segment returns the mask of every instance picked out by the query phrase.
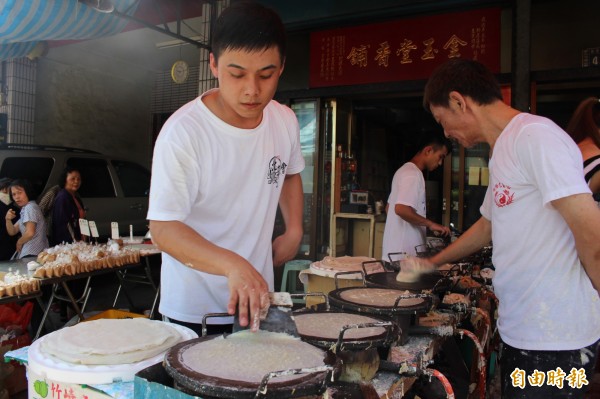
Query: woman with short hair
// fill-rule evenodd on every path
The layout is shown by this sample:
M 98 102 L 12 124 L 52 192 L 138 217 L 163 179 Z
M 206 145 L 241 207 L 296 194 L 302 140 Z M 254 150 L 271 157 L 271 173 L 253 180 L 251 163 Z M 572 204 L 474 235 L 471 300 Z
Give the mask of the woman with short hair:
M 14 236 L 20 233 L 21 237 L 17 240 L 16 247 L 19 259 L 27 257 L 35 257 L 42 251 L 49 247 L 46 235 L 46 224 L 42 213 L 39 207 L 33 198 L 33 190 L 29 181 L 22 179 L 16 179 L 10 185 L 10 192 L 14 202 L 20 209 L 20 219 L 13 224 L 12 220 L 17 216 L 13 209 L 9 209 L 6 215 L 6 228 L 9 235 Z

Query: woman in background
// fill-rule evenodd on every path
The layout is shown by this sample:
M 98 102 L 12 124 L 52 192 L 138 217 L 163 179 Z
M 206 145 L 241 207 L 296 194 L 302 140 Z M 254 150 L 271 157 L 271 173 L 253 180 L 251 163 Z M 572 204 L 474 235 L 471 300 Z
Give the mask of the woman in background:
M 18 258 L 30 257 L 34 257 L 49 246 L 46 234 L 46 224 L 42 213 L 38 205 L 32 198 L 33 196 L 32 187 L 28 180 L 18 179 L 10 183 L 10 193 L 15 203 L 20 209 L 20 219 L 13 224 L 12 220 L 16 218 L 16 212 L 10 208 L 6 214 L 6 228 L 9 235 L 14 236 L 21 232 L 21 237 L 17 240 L 16 249 L 19 253 Z
M 55 245 L 63 243 L 69 243 L 81 240 L 81 235 L 79 225 L 79 218 L 85 218 L 85 212 L 82 201 L 77 192 L 81 185 L 81 174 L 77 169 L 67 166 L 61 175 L 59 182 L 61 189 L 56 196 L 53 208 L 50 241 L 51 245 Z
M 0 225 L 0 260 L 10 260 L 16 251 L 16 246 L 17 236 L 10 236 L 7 231 L 6 225 Z M 9 191 L 9 186 L 12 181 L 10 178 L 0 178 L 0 213 L 5 215 L 11 207 L 12 202 Z
M 79 218 L 85 218 L 85 212 L 82 200 L 78 193 L 82 181 L 80 171 L 73 167 L 67 166 L 63 171 L 59 179 L 59 185 L 60 189 L 56 195 L 52 208 L 52 212 L 50 234 L 50 243 L 52 246 L 64 243 L 70 243 L 81 240 L 81 234 L 79 224 Z M 85 286 L 85 280 L 75 280 L 69 282 L 69 288 L 71 292 L 76 298 L 80 298 L 84 294 Z M 70 304 L 61 300 L 59 307 L 61 321 L 66 321 L 70 318 L 69 309 Z
M 600 100 L 596 97 L 589 97 L 581 102 L 575 111 L 568 125 L 566 130 L 577 144 L 582 154 L 584 162 L 584 169 L 585 179 L 594 195 L 594 199 L 600 204 Z

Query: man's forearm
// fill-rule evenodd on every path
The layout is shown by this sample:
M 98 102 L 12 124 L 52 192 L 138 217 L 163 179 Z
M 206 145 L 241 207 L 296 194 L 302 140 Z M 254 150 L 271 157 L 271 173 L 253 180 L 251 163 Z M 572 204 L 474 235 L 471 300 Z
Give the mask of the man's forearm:
M 453 262 L 465 257 L 477 251 L 491 242 L 491 222 L 486 219 L 481 217 L 474 225 L 465 232 L 454 242 L 442 251 L 428 259 L 438 266 L 446 263 Z
M 429 227 L 434 222 L 418 214 L 412 207 L 405 205 L 399 204 L 395 204 L 395 213 L 401 218 L 407 222 L 414 225 Z
M 303 208 L 304 204 L 302 182 L 300 174 L 295 174 L 293 175 L 286 176 L 279 201 L 281 212 L 286 228 L 286 232 L 296 235 L 301 239 L 303 231 Z
M 242 260 L 239 255 L 216 245 L 207 240 L 190 227 L 183 223 L 178 221 L 150 221 L 150 228 L 153 241 L 159 248 L 162 251 L 177 259 L 181 263 L 191 268 L 211 274 L 226 276 L 231 265 Z

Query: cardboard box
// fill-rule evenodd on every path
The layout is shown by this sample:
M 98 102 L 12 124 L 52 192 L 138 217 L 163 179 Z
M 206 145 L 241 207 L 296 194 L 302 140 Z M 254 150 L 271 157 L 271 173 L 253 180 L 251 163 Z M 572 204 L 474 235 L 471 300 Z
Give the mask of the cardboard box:
M 306 281 L 307 293 L 320 293 L 327 294 L 331 291 L 336 289 L 334 278 L 317 275 L 313 273 L 308 272 L 306 273 L 301 273 L 305 275 L 301 280 L 307 279 Z M 342 288 L 358 286 L 363 286 L 362 277 L 357 274 L 357 279 L 342 279 L 338 278 L 338 287 Z M 318 296 L 306 296 L 306 307 L 308 307 L 322 303 L 324 303 L 324 299 Z

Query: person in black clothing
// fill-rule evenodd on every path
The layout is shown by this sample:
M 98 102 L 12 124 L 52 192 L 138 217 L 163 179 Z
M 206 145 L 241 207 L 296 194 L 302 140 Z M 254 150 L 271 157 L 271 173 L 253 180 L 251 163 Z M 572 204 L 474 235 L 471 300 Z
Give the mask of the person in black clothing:
M 79 227 L 79 218 L 85 218 L 85 212 L 82 201 L 77 192 L 81 185 L 81 174 L 77 169 L 67 166 L 63 172 L 59 181 L 59 185 L 61 189 L 56 196 L 53 207 L 52 216 L 52 224 L 50 238 L 50 244 L 55 245 L 63 243 L 69 243 L 81 240 L 81 235 Z
M 5 223 L 0 223 L 0 260 L 10 260 L 16 251 L 16 242 L 19 236 L 10 236 L 7 231 Z M 12 181 L 10 178 L 2 178 L 0 181 L 0 214 L 5 215 L 12 207 L 15 211 L 17 207 L 13 207 L 9 191 L 9 186 Z
M 52 246 L 64 243 L 70 243 L 81 240 L 81 235 L 79 225 L 79 218 L 85 218 L 85 212 L 82 200 L 77 192 L 81 185 L 81 174 L 75 167 L 67 166 L 63 171 L 59 180 L 59 185 L 60 189 L 56 195 L 52 208 L 52 221 L 50 231 L 50 245 Z M 85 284 L 85 280 L 75 280 L 69 282 L 69 288 L 74 296 L 78 299 L 84 292 Z M 69 317 L 68 306 L 67 302 L 61 301 L 59 306 L 61 320 L 66 321 Z
M 566 130 L 576 143 L 582 153 L 585 179 L 589 186 L 596 201 L 600 204 L 600 99 L 596 97 L 589 97 L 581 102 L 573 114 Z

